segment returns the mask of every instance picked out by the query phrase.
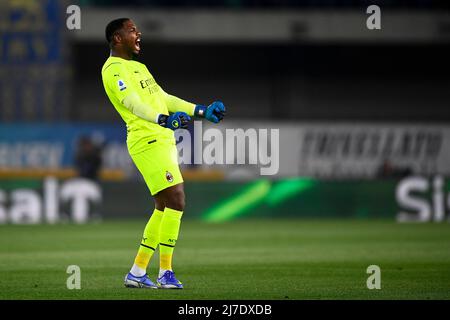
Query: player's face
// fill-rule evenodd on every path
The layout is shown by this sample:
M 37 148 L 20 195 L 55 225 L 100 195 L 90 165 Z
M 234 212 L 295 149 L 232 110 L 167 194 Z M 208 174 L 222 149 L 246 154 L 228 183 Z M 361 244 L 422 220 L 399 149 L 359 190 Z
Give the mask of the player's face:
M 137 56 L 139 53 L 141 49 L 140 45 L 141 41 L 141 34 L 137 27 L 132 20 L 129 20 L 124 22 L 123 28 L 121 33 L 122 39 L 122 44 L 125 50 L 129 53 L 135 56 Z

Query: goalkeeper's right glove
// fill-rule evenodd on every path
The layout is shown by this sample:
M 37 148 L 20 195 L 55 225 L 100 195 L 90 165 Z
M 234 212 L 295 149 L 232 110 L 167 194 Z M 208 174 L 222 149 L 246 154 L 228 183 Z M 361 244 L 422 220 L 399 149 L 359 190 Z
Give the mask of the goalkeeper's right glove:
M 196 116 L 203 117 L 210 121 L 214 123 L 217 123 L 221 121 L 224 117 L 226 113 L 226 110 L 224 104 L 220 101 L 215 101 L 207 107 L 202 105 L 196 105 L 194 113 Z
M 158 118 L 158 124 L 164 127 L 168 128 L 172 130 L 183 129 L 187 129 L 188 125 L 188 123 L 191 119 L 187 113 L 183 112 L 176 112 L 169 116 L 167 115 L 160 114 Z

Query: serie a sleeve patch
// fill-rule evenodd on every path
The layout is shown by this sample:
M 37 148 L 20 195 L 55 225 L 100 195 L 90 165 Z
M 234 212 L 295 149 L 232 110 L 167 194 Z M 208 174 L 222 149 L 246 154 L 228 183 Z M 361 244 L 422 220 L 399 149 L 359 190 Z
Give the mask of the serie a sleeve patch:
M 122 91 L 126 89 L 127 87 L 124 81 L 122 80 L 118 80 L 117 84 L 118 83 L 119 90 Z

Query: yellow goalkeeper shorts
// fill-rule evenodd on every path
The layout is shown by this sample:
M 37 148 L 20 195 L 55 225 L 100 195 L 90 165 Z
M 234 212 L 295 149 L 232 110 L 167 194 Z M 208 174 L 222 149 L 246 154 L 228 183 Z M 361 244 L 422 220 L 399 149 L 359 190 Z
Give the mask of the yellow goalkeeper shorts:
M 152 195 L 154 195 L 167 188 L 184 182 L 179 168 L 178 159 L 178 154 L 175 142 L 155 139 L 148 142 L 148 145 L 145 150 L 136 154 L 130 154 L 131 158 L 143 177 Z

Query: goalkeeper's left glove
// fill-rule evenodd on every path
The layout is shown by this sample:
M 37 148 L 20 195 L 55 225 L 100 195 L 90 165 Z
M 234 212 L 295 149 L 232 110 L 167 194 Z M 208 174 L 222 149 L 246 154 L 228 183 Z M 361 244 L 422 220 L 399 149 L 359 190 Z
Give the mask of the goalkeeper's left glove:
M 175 113 L 169 116 L 168 115 L 160 114 L 158 117 L 158 124 L 164 127 L 168 128 L 172 130 L 183 129 L 187 129 L 188 127 L 188 122 L 192 119 L 186 113 L 182 112 L 175 112 Z
M 194 115 L 201 117 L 203 117 L 212 122 L 217 123 L 221 121 L 224 117 L 226 113 L 226 110 L 224 104 L 220 101 L 215 101 L 207 107 L 202 105 L 196 105 L 194 113 Z

